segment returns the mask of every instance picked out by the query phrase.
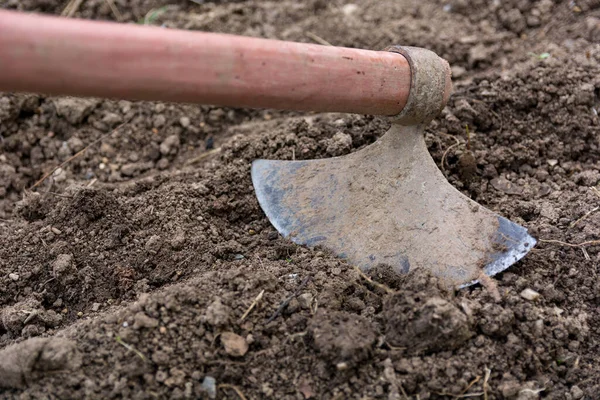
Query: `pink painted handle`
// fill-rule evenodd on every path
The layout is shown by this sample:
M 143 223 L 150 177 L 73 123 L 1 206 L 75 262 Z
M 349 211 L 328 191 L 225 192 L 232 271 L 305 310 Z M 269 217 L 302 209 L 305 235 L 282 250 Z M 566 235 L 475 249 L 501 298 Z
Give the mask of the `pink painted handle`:
M 396 115 L 404 108 L 410 91 L 411 79 L 410 67 L 404 57 L 395 53 L 305 44 L 219 34 L 184 31 L 152 27 L 69 19 L 0 10 L 0 91 L 23 92 L 39 92 L 50 94 L 198 103 L 227 106 L 300 110 L 326 112 L 330 111 L 382 115 Z

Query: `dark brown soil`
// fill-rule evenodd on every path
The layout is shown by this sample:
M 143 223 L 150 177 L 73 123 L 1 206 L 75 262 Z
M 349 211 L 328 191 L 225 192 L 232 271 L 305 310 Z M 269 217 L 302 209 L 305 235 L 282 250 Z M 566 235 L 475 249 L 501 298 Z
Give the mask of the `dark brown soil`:
M 600 2 L 593 0 L 563 1 L 405 0 L 374 1 L 212 1 L 113 0 L 124 20 L 173 27 L 303 41 L 317 36 L 335 45 L 380 49 L 394 43 L 428 47 L 451 62 L 456 90 L 444 112 L 428 127 L 427 142 L 438 165 L 446 152 L 444 169 L 451 183 L 481 204 L 526 227 L 540 242 L 532 253 L 495 279 L 502 300 L 496 303 L 492 292 L 478 286 L 451 293 L 439 287 L 435 279 L 418 273 L 398 277 L 383 267 L 371 273 L 374 283 L 325 251 L 301 248 L 279 237 L 259 208 L 250 181 L 250 162 L 255 158 L 306 159 L 346 154 L 375 141 L 390 124 L 385 119 L 352 115 L 322 115 L 167 104 L 0 94 L 0 398 L 144 398 L 404 399 L 450 399 L 468 395 L 484 399 L 600 399 L 600 287 L 598 280 L 600 245 L 566 246 L 600 239 L 600 66 Z M 1 7 L 60 14 L 67 2 L 49 0 L 0 0 Z M 75 17 L 115 19 L 106 0 L 84 0 Z M 29 189 L 48 171 L 98 139 L 82 156 L 72 160 L 33 190 Z M 540 294 L 535 301 L 520 295 L 527 288 Z

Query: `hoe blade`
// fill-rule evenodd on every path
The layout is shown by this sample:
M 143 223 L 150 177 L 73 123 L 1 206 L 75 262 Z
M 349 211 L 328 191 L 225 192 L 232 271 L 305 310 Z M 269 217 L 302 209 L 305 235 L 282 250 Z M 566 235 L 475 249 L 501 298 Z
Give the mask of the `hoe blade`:
M 257 160 L 252 164 L 252 179 L 260 205 L 275 228 L 285 237 L 296 243 L 313 247 L 319 245 L 332 250 L 341 257 L 365 270 L 380 264 L 387 264 L 400 274 L 416 268 L 426 268 L 447 284 L 460 287 L 476 283 L 482 272 L 491 276 L 504 270 L 527 254 L 536 242 L 524 228 L 488 210 L 465 196 L 448 183 L 433 161 L 426 147 L 422 125 L 404 126 L 394 124 L 384 136 L 368 147 L 350 155 L 327 159 L 303 161 L 285 161 Z

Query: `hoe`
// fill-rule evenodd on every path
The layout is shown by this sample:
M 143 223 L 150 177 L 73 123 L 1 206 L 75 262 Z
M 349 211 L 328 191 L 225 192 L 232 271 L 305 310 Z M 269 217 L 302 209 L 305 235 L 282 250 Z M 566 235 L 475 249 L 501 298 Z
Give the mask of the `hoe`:
M 463 287 L 503 271 L 524 256 L 537 243 L 524 228 L 483 207 L 462 194 L 447 182 L 428 152 L 424 139 L 424 128 L 444 107 L 451 93 L 450 69 L 446 62 L 430 51 L 412 47 L 391 46 L 381 52 L 152 27 L 69 19 L 0 10 L 0 92 L 35 92 L 56 95 L 85 96 L 323 112 L 342 112 L 389 116 L 393 124 L 388 132 L 372 145 L 346 156 L 308 161 L 255 160 L 251 165 L 252 180 L 259 203 L 273 226 L 285 237 L 298 244 L 324 247 L 364 270 L 384 263 L 400 273 L 424 267 L 449 286 Z

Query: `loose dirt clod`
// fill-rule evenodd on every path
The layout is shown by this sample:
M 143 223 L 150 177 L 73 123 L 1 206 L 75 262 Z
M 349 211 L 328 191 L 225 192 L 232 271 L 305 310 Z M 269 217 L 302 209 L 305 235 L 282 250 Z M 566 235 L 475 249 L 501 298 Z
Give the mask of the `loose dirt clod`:
M 217 298 L 207 307 L 205 315 L 205 320 L 207 323 L 216 327 L 220 327 L 228 325 L 230 323 L 232 311 L 230 307 L 227 306 L 222 303 L 220 298 Z
M 234 357 L 243 357 L 247 352 L 249 347 L 248 344 L 244 338 L 232 332 L 224 332 L 220 334 L 220 340 L 224 347 L 227 354 Z
M 135 329 L 150 328 L 148 329 L 155 328 L 159 325 L 159 321 L 155 319 L 148 316 L 144 313 L 143 312 L 139 312 L 135 315 L 134 319 L 134 323 L 133 328 Z
M 0 351 L 0 387 L 9 388 L 22 388 L 27 384 L 41 378 L 46 374 L 63 370 L 71 370 L 78 367 L 81 363 L 81 356 L 77 350 L 74 342 L 70 340 L 62 338 L 34 338 L 5 348 Z
M 454 349 L 458 347 L 474 335 L 466 315 L 453 303 L 440 297 L 422 298 L 423 293 L 409 296 L 403 293 L 392 296 L 384 305 L 384 312 L 387 320 L 386 327 L 386 340 L 393 346 L 406 348 L 409 353 L 431 352 Z
M 310 321 L 308 325 L 308 330 L 310 334 L 315 348 L 321 356 L 335 364 L 346 363 L 353 365 L 366 359 L 371 355 L 376 338 L 375 332 L 372 326 L 366 319 L 352 314 L 341 312 L 330 312 L 320 309 Z

